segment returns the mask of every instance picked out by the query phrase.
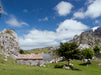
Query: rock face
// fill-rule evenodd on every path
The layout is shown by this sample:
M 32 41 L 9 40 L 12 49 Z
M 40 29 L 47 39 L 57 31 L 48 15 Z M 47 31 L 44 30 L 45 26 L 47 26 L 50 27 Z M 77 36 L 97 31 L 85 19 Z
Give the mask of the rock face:
M 84 32 L 83 32 L 78 36 L 79 35 L 75 35 L 73 39 L 68 42 L 75 42 L 80 46 L 78 47 L 82 49 L 83 48 L 92 48 L 96 45 L 97 45 L 101 46 L 101 27 L 97 28 L 94 32 L 92 29 L 88 31 Z
M 0 54 L 7 56 L 6 57 L 10 55 L 18 55 L 19 53 L 20 46 L 19 48 L 19 46 L 17 34 L 13 31 L 15 30 L 9 30 L 5 29 L 1 32 L 0 33 Z

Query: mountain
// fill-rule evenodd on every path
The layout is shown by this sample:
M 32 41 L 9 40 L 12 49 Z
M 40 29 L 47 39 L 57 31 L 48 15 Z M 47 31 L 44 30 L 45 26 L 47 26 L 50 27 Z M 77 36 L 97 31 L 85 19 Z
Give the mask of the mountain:
M 83 32 L 79 35 L 75 35 L 73 39 L 68 42 L 75 42 L 80 46 L 78 47 L 82 49 L 85 48 L 92 48 L 96 45 L 101 46 L 101 27 L 96 28 L 98 29 L 92 29 L 88 31 Z
M 11 55 L 14 55 L 15 56 L 19 54 L 19 49 L 20 49 L 18 41 L 18 39 L 17 35 L 14 30 L 10 30 L 4 29 L 4 30 L 0 32 L 0 54 L 5 56 L 6 58 Z

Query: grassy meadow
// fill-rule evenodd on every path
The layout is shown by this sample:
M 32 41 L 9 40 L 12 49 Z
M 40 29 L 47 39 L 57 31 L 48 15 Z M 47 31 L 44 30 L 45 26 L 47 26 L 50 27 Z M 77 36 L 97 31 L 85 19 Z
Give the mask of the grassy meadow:
M 42 53 L 48 53 L 50 48 L 52 47 L 47 47 L 40 50 L 39 48 L 39 50 L 35 49 L 31 50 L 24 50 L 24 54 L 36 53 L 34 54 L 36 54 L 44 52 Z
M 92 64 L 88 66 L 87 66 L 78 65 L 83 62 L 76 60 L 71 61 L 71 63 L 75 64 L 73 66 L 76 68 L 80 69 L 80 71 L 74 70 L 68 70 L 60 68 L 55 68 L 53 67 L 57 64 L 63 63 L 61 64 L 65 64 L 68 62 L 62 62 L 56 63 L 46 64 L 46 67 L 38 67 L 25 65 L 19 64 L 17 64 L 15 60 L 14 62 L 13 60 L 9 58 L 8 60 L 10 60 L 6 62 L 2 60 L 0 60 L 0 75 L 100 75 L 101 73 L 101 66 L 98 66 L 99 63 L 101 63 L 101 59 L 100 59 L 96 61 L 92 61 Z

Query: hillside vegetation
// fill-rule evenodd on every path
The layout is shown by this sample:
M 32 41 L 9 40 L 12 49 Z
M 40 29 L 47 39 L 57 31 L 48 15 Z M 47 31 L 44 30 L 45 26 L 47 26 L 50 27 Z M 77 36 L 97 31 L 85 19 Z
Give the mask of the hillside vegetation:
M 24 50 L 24 54 L 26 54 L 35 53 L 36 54 L 44 52 L 42 53 L 48 53 L 50 48 L 52 47 L 46 47 L 44 48 L 40 48 L 29 50 Z

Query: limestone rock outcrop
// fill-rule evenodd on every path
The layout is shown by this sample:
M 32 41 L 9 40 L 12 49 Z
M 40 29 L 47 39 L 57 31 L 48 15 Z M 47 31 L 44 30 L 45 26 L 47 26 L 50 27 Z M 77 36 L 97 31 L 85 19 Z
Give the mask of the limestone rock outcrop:
M 92 29 L 88 31 L 83 32 L 79 35 L 75 35 L 73 39 L 68 42 L 76 42 L 79 46 L 79 48 L 92 48 L 96 45 L 100 46 L 101 48 L 101 27 L 100 27 L 95 30 Z
M 18 41 L 18 39 L 17 35 L 14 30 L 9 30 L 5 29 L 1 32 L 0 33 L 0 54 L 7 56 L 6 57 L 10 55 L 15 55 L 15 56 L 19 54 L 19 49 L 20 49 Z

